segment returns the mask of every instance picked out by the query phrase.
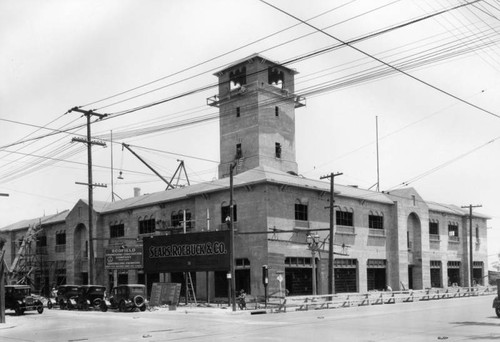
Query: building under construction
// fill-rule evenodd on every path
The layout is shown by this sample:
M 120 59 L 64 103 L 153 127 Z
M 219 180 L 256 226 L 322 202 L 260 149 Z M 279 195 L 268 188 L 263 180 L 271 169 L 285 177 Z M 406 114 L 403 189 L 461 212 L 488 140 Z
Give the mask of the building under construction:
M 10 280 L 27 282 L 43 293 L 51 286 L 64 283 L 84 284 L 89 282 L 89 266 L 93 269 L 91 282 L 111 286 L 121 283 L 142 283 L 150 285 L 159 281 L 185 282 L 183 272 L 164 273 L 145 271 L 138 260 L 127 264 L 113 264 L 113 256 L 120 251 L 142 251 L 143 239 L 152 236 L 193 233 L 227 230 L 232 225 L 235 229 L 235 287 L 256 296 L 264 295 L 262 266 L 267 265 L 269 272 L 269 294 L 284 292 L 293 295 L 328 292 L 329 256 L 333 254 L 333 292 L 363 292 L 383 289 L 388 285 L 395 290 L 482 284 L 487 273 L 487 216 L 476 213 L 469 219 L 469 212 L 455 205 L 444 205 L 424 200 L 415 189 L 409 188 L 388 192 L 380 192 L 335 184 L 333 252 L 329 250 L 330 201 L 330 182 L 300 177 L 295 152 L 295 110 L 305 106 L 305 99 L 293 93 L 295 71 L 258 55 L 252 55 L 215 73 L 219 80 L 219 93 L 207 100 L 208 105 L 220 108 L 220 152 L 219 179 L 204 183 L 164 190 L 145 195 L 136 192 L 135 197 L 113 202 L 93 202 L 93 237 L 88 234 L 88 201 L 80 200 L 69 210 L 56 215 L 21 222 L 0 229 L 0 235 L 7 239 L 5 259 L 10 271 Z M 227 270 L 192 272 L 190 278 L 197 297 L 202 299 L 227 298 L 228 292 Z M 228 225 L 230 189 L 233 190 L 233 221 Z M 89 243 L 93 244 L 94 258 L 89 260 Z

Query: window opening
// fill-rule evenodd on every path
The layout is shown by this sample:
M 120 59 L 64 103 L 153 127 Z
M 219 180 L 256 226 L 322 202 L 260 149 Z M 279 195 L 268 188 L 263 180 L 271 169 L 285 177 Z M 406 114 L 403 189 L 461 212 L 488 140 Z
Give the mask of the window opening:
M 281 148 L 281 144 L 277 142 L 275 144 L 275 154 L 276 158 L 281 158 L 281 153 L 282 149 Z
M 376 229 L 384 229 L 383 220 L 383 216 L 377 215 L 369 215 L 369 228 Z
M 172 212 L 171 215 L 171 226 L 174 227 L 180 227 L 182 223 L 183 219 L 183 215 L 182 211 L 178 211 L 180 212 Z
M 242 147 L 241 143 L 238 143 L 236 146 L 236 159 L 238 159 L 242 158 Z
M 230 209 L 229 205 L 225 206 L 222 206 L 221 209 L 221 221 L 222 223 L 226 223 L 226 220 L 229 216 L 230 218 Z M 236 222 L 237 220 L 237 205 L 233 205 L 233 222 Z
M 275 106 L 275 116 L 278 117 L 279 115 L 279 107 L 277 106 Z
M 459 229 L 458 224 L 453 223 L 449 223 L 448 228 L 448 232 L 450 237 L 458 237 L 459 235 Z
M 305 204 L 295 203 L 295 220 L 304 221 L 308 221 L 308 205 Z
M 154 218 L 150 218 L 150 219 L 139 220 L 139 234 L 148 234 L 153 233 L 155 232 L 155 228 L 156 222 Z
M 279 88 L 283 89 L 284 85 L 284 72 L 274 67 L 270 67 L 268 70 L 268 82 L 269 84 Z
M 429 222 L 429 234 L 432 235 L 439 235 L 439 223 L 437 222 Z
M 341 211 L 337 210 L 336 213 L 336 223 L 337 225 L 348 226 L 353 226 L 353 213 L 348 211 Z
M 66 243 L 66 233 L 65 231 L 63 232 L 56 233 L 56 245 L 65 245 Z
M 110 238 L 113 238 L 122 237 L 125 235 L 124 232 L 124 224 L 122 223 L 123 224 L 118 224 L 110 225 Z
M 233 90 L 244 85 L 246 85 L 246 67 L 243 66 L 230 72 L 229 74 L 230 82 L 230 89 Z
M 240 112 L 241 114 L 240 108 L 241 107 L 236 107 L 236 117 L 240 117 Z

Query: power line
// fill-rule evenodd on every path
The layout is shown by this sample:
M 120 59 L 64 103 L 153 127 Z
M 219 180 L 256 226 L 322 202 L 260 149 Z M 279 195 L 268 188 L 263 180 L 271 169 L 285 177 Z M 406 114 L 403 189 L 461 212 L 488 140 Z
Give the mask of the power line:
M 260 1 L 277 10 L 324 34 L 346 46 L 350 47 L 358 52 L 363 54 L 390 68 L 427 86 L 440 92 L 461 102 L 479 110 L 490 115 L 500 118 L 500 116 L 488 110 L 482 108 L 459 97 L 451 93 L 429 83 L 398 68 L 356 47 L 350 43 L 344 41 L 336 37 L 297 17 L 263 0 Z M 446 10 L 443 13 L 459 8 L 470 5 L 477 2 L 482 0 L 474 0 L 474 1 L 462 4 Z

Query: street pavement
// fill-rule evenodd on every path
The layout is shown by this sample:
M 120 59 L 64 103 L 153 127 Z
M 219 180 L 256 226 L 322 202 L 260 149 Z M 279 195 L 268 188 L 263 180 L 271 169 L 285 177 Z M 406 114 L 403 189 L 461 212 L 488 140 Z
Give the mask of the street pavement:
M 116 312 L 49 310 L 45 310 L 43 314 L 29 313 L 19 317 L 8 311 L 6 318 L 7 324 L 0 324 L 0 342 L 19 341 L 111 341 L 115 342 L 130 341 L 258 341 L 438 341 L 500 341 L 500 322 L 491 306 L 494 296 L 476 297 L 419 302 L 320 310 L 300 311 L 281 313 L 256 314 L 251 310 L 233 312 L 230 308 L 212 307 L 179 307 L 174 311 L 164 308 L 143 312 Z

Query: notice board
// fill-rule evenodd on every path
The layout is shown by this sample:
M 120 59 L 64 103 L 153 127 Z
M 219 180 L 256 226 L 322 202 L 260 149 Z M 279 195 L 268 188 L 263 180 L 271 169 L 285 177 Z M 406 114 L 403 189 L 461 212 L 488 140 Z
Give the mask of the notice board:
M 143 246 L 133 246 L 135 247 L 115 248 L 107 248 L 105 251 L 105 269 L 143 269 Z
M 150 300 L 150 306 L 157 306 L 166 304 L 169 305 L 177 305 L 179 301 L 182 284 L 178 283 L 153 283 L 151 295 Z

